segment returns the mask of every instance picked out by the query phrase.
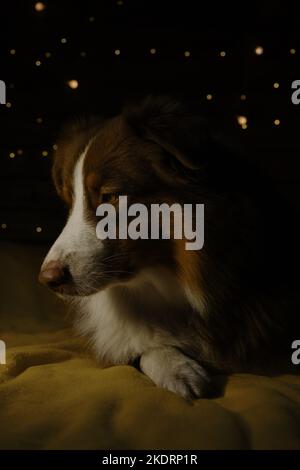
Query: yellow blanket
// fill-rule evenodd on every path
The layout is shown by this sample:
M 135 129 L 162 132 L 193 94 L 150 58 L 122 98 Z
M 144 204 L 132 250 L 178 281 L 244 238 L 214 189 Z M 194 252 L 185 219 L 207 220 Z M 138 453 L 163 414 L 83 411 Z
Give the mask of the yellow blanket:
M 156 387 L 148 378 L 130 366 L 122 366 L 103 368 L 90 356 L 82 340 L 76 337 L 64 321 L 63 308 L 52 295 L 35 283 L 39 263 L 44 250 L 13 245 L 1 245 L 0 250 L 2 267 L 0 277 L 1 294 L 0 321 L 0 337 L 7 345 L 7 365 L 0 365 L 0 449 L 207 449 L 300 449 L 300 377 L 289 375 L 273 378 L 243 374 L 230 376 L 226 385 L 224 396 L 212 399 L 202 399 L 189 403 L 170 392 Z

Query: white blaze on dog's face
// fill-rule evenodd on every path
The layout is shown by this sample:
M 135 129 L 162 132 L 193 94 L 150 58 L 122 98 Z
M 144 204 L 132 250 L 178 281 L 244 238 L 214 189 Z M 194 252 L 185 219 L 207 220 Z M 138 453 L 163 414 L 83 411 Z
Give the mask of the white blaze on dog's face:
M 87 219 L 86 200 L 83 179 L 83 167 L 88 148 L 88 145 L 85 150 L 80 156 L 74 167 L 72 188 L 73 186 L 73 202 L 67 222 L 61 233 L 51 248 L 44 261 L 41 270 L 43 274 L 44 278 L 48 278 L 51 287 L 57 287 L 59 291 L 65 291 L 70 294 L 80 293 L 81 277 L 90 275 L 89 271 L 93 263 L 94 256 L 98 257 L 102 247 L 102 242 L 97 239 L 94 226 L 91 221 Z M 68 288 L 58 288 L 68 283 L 72 278 L 72 282 Z M 83 286 L 83 292 L 84 294 L 84 283 Z
M 87 148 L 80 157 L 74 167 L 73 186 L 73 203 L 68 220 L 62 232 L 52 247 L 45 261 L 59 260 L 62 261 L 66 260 L 76 252 L 88 253 L 90 250 L 90 244 L 95 242 L 95 234 L 94 227 L 86 220 L 85 209 L 86 202 L 85 199 L 85 193 L 83 183 L 83 165 L 87 150 Z

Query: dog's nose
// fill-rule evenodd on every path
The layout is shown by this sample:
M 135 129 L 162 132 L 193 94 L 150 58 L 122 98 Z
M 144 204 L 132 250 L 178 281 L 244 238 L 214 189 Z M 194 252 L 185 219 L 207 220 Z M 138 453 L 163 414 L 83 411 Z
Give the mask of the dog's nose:
M 57 261 L 51 261 L 44 266 L 43 266 L 40 272 L 39 277 L 39 282 L 40 282 L 55 290 L 67 282 L 68 276 L 68 268 L 64 267 Z

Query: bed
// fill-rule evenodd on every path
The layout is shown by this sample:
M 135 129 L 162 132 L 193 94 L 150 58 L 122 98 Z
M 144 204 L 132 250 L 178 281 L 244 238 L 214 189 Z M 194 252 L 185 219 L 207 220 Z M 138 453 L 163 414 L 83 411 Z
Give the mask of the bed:
M 39 265 L 46 251 L 45 247 L 2 243 L 0 249 L 1 261 L 0 284 L 1 288 L 0 325 L 0 339 L 6 343 L 6 364 L 0 366 L 0 449 L 224 449 L 300 449 L 300 377 L 296 375 L 286 375 L 274 378 L 244 374 L 236 374 L 226 378 L 222 393 L 213 398 L 196 400 L 190 403 L 168 391 L 158 388 L 147 377 L 131 366 L 106 367 L 96 362 L 90 353 L 85 341 L 75 335 L 70 325 L 72 313 L 51 294 L 36 282 Z

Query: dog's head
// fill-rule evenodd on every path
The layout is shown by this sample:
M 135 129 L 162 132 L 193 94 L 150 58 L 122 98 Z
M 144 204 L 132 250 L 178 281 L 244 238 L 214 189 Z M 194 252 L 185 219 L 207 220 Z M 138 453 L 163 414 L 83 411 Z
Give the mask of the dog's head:
M 164 268 L 176 274 L 179 265 L 194 267 L 188 261 L 182 262 L 184 240 L 164 239 L 153 240 L 131 239 L 97 239 L 96 226 L 99 219 L 96 215 L 96 208 L 103 203 L 113 204 L 117 210 L 119 195 L 128 196 L 128 204 L 141 203 L 149 207 L 151 203 L 195 203 L 195 194 L 199 194 L 199 185 L 205 186 L 205 165 L 212 146 L 205 122 L 201 118 L 191 115 L 175 102 L 169 100 L 149 98 L 140 105 L 125 109 L 121 115 L 108 120 L 95 120 L 69 127 L 58 142 L 57 150 L 54 157 L 53 176 L 57 192 L 70 209 L 69 218 L 62 232 L 50 250 L 41 268 L 40 280 L 61 294 L 87 296 L 113 284 L 130 282 L 145 269 Z

